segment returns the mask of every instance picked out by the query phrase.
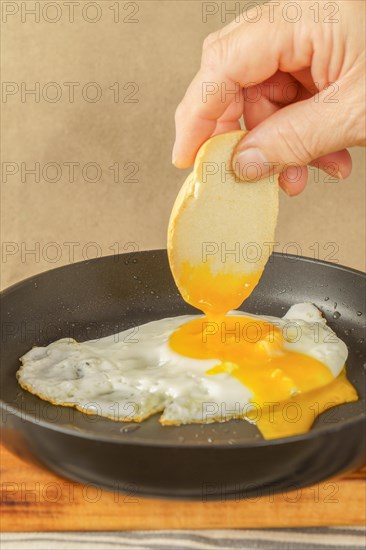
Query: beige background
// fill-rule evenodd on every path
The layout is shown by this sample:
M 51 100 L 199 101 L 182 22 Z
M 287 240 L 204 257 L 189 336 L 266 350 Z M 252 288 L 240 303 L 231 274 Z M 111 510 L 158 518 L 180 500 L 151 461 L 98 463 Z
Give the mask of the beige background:
M 173 1 L 111 2 L 107 0 L 97 2 L 99 22 L 91 23 L 84 18 L 93 19 L 98 13 L 92 5 L 82 15 L 81 6 L 75 7 L 74 22 L 70 22 L 70 13 L 62 1 L 58 14 L 49 2 L 40 2 L 40 22 L 35 22 L 35 16 L 25 13 L 24 6 L 32 7 L 34 2 L 10 2 L 19 12 L 7 17 L 3 10 L 2 36 L 3 78 L 7 90 L 15 93 L 3 96 L 3 170 L 11 168 L 19 171 L 2 182 L 2 287 L 7 286 L 32 274 L 78 260 L 125 250 L 166 247 L 166 228 L 172 204 L 185 175 L 171 165 L 171 151 L 174 135 L 174 110 L 199 65 L 202 42 L 206 35 L 224 24 L 226 14 L 220 10 L 204 22 L 202 16 L 202 3 L 198 1 Z M 277 250 L 297 251 L 286 243 L 298 242 L 297 252 L 335 261 L 360 269 L 365 268 L 365 158 L 363 149 L 354 149 L 354 173 L 346 182 L 326 183 L 322 174 L 319 182 L 311 182 L 303 196 L 290 199 L 282 193 Z M 58 182 L 47 181 L 56 175 L 55 167 L 50 166 L 38 183 L 31 174 L 22 174 L 22 162 L 29 168 L 40 162 L 41 173 L 49 162 L 57 163 L 62 173 Z M 102 173 L 98 182 L 85 181 L 81 168 L 90 162 L 98 164 Z M 102 98 L 93 104 L 84 99 L 81 90 L 91 98 L 96 89 L 84 85 L 95 81 L 102 91 Z M 33 88 L 39 83 L 39 103 L 30 94 L 22 98 L 21 90 Z M 120 181 L 115 183 L 110 168 L 115 162 L 120 164 Z M 74 103 L 70 101 L 66 82 L 76 82 Z M 134 182 L 122 181 L 137 164 L 139 169 Z M 117 103 L 110 87 L 119 82 L 120 97 Z M 76 161 L 74 182 L 70 181 L 68 165 Z M 46 85 L 55 82 L 61 95 L 59 101 L 51 102 L 57 88 Z M 119 4 L 120 22 L 114 22 L 115 12 Z M 94 178 L 93 168 L 88 169 L 87 177 Z M 61 15 L 55 24 L 48 21 Z M 133 103 L 125 101 L 129 99 L 139 99 Z

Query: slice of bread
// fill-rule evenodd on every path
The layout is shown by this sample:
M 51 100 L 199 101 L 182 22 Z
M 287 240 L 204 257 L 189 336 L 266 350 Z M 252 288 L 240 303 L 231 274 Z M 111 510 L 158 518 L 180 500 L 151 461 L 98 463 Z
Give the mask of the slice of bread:
M 232 170 L 231 163 L 234 148 L 245 135 L 245 131 L 234 131 L 224 134 L 218 135 L 208 140 L 200 149 L 197 155 L 193 171 L 186 179 L 176 199 L 171 215 L 168 230 L 168 252 L 171 269 L 177 285 L 186 301 L 204 310 L 199 304 L 205 302 L 205 286 L 208 293 L 221 288 L 221 294 L 229 293 L 234 285 L 247 285 L 246 280 L 250 280 L 250 290 L 240 295 L 240 300 L 228 301 L 229 308 L 238 307 L 255 286 L 272 251 L 278 212 L 278 185 L 277 176 L 272 176 L 254 183 L 241 181 Z M 201 285 L 200 296 L 196 296 L 197 292 L 187 288 L 191 284 Z M 194 271 L 200 272 L 200 277 L 194 278 Z

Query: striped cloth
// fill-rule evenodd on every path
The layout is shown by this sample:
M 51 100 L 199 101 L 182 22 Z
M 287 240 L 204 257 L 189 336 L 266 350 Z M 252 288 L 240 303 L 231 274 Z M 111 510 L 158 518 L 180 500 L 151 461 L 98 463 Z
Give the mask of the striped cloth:
M 266 550 L 336 550 L 340 549 L 355 550 L 366 550 L 366 529 L 362 527 L 322 527 L 316 528 L 282 529 L 250 530 L 206 530 L 184 531 L 136 531 L 114 532 L 71 532 L 29 533 L 3 533 L 0 539 L 1 550 L 65 550 L 196 550 L 230 550 L 234 549 L 247 550 L 261 549 Z

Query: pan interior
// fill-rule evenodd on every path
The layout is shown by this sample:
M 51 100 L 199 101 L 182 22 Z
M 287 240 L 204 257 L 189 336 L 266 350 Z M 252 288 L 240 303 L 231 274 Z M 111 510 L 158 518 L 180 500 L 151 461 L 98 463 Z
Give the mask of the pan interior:
M 15 377 L 20 357 L 34 345 L 44 346 L 57 339 L 70 336 L 80 341 L 106 336 L 153 320 L 196 312 L 181 299 L 171 275 L 165 250 L 159 250 L 112 256 L 70 265 L 30 278 L 2 293 L 1 322 L 2 329 L 1 394 L 3 420 L 10 411 L 55 430 L 65 430 L 81 436 L 124 443 L 163 445 L 242 445 L 249 446 L 266 444 L 255 426 L 241 419 L 220 423 L 164 427 L 159 424 L 157 415 L 139 424 L 118 422 L 94 415 L 88 415 L 69 407 L 55 406 L 34 396 L 20 388 Z M 358 391 L 360 401 L 332 408 L 318 418 L 310 432 L 295 438 L 307 438 L 320 431 L 337 429 L 341 425 L 359 420 L 365 416 L 365 364 L 364 349 L 365 325 L 365 276 L 361 273 L 334 265 L 305 258 L 273 254 L 257 287 L 241 309 L 256 314 L 282 316 L 296 302 L 311 301 L 322 311 L 331 327 L 347 344 L 349 351 L 347 366 L 348 378 Z

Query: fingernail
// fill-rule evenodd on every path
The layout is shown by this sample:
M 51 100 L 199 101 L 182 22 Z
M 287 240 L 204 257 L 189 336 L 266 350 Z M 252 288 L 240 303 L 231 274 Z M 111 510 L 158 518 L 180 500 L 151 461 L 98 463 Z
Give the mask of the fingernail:
M 263 152 L 259 149 L 255 148 L 250 148 L 246 150 L 236 152 L 233 158 L 233 167 L 236 174 L 241 180 L 248 181 L 257 181 L 269 175 L 271 166 Z
M 287 186 L 286 185 L 282 185 L 282 187 L 283 191 L 288 195 L 286 196 L 292 197 L 292 195 L 289 190 Z
M 339 171 L 338 170 L 335 174 L 334 168 L 333 170 L 331 167 L 324 166 L 326 167 L 321 167 L 321 168 L 324 172 L 330 176 L 335 179 L 342 180 L 344 179 L 342 173 Z M 319 169 L 319 165 L 317 168 Z
M 303 172 L 301 167 L 297 165 L 287 166 L 285 170 L 280 174 L 279 178 L 279 182 L 283 190 L 285 191 L 287 195 L 292 197 L 298 194 L 298 182 L 300 182 L 303 176 Z
M 292 195 L 289 188 L 287 184 L 287 181 L 283 178 L 283 174 L 281 173 L 280 172 L 279 179 L 279 183 L 282 189 L 287 195 L 287 196 L 292 197 Z

